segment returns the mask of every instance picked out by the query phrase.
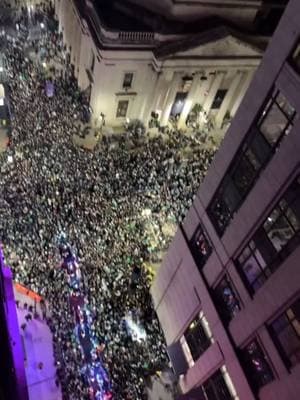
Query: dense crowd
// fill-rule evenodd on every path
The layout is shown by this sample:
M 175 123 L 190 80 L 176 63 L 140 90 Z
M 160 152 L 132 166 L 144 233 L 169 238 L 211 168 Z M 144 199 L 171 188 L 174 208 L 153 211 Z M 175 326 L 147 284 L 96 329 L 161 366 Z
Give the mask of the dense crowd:
M 115 399 L 143 399 L 144 379 L 155 371 L 164 368 L 167 364 L 164 341 L 153 309 L 149 292 L 150 279 L 147 267 L 170 241 L 165 226 L 181 219 L 191 203 L 194 194 L 209 167 L 214 151 L 200 144 L 193 138 L 177 132 L 154 137 L 146 135 L 137 147 L 129 147 L 124 140 L 116 146 L 101 141 L 93 152 L 75 146 L 71 137 L 78 132 L 78 123 L 83 114 L 82 96 L 68 65 L 64 65 L 65 74 L 52 74 L 55 91 L 54 97 L 47 97 L 45 89 L 45 70 L 32 59 L 24 55 L 26 42 L 20 39 L 8 42 L 5 49 L 8 66 L 8 79 L 7 86 L 13 117 L 10 144 L 7 150 L 0 155 L 0 214 L 0 232 L 7 263 L 13 268 L 15 279 L 41 294 L 49 303 L 51 318 L 48 322 L 53 332 L 58 377 L 66 399 L 88 399 L 88 392 L 81 374 L 83 359 L 80 349 L 74 339 L 74 320 L 68 300 L 68 285 L 63 270 L 58 268 L 59 260 L 56 238 L 63 230 L 76 251 L 81 265 L 87 297 L 94 314 L 93 328 L 104 348 L 101 356 L 110 375 Z M 124 325 L 124 317 L 129 314 L 135 316 L 146 332 L 146 338 L 140 341 L 133 340 Z M 45 32 L 42 40 L 57 54 L 63 49 L 60 36 L 55 32 Z

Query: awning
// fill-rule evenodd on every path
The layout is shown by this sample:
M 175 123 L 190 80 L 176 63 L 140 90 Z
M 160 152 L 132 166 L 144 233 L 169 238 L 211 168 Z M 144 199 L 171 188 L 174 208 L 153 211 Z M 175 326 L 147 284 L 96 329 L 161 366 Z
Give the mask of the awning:
M 181 374 L 185 374 L 189 367 L 181 345 L 180 342 L 176 342 L 169 346 L 168 345 L 167 351 L 171 362 L 175 373 L 178 378 Z
M 179 396 L 176 400 L 206 400 L 206 398 L 201 387 L 198 387 L 193 389 L 187 393 Z

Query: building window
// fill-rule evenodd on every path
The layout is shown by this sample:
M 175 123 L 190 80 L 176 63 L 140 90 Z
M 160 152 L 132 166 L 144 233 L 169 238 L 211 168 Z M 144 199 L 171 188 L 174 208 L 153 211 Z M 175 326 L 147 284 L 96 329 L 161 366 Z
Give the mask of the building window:
M 292 122 L 295 116 L 295 110 L 281 92 L 277 91 L 275 95 L 271 97 L 263 112 L 258 124 L 259 129 L 268 142 L 272 147 L 277 146 L 279 141 L 281 140 L 283 136 L 288 134 L 292 127 Z
M 293 52 L 292 59 L 292 63 L 294 67 L 295 67 L 298 72 L 300 72 L 300 42 L 299 42 L 296 47 L 295 51 Z
M 122 100 L 118 102 L 116 117 L 119 118 L 124 118 L 126 117 L 128 108 L 129 102 L 128 100 Z
M 233 396 L 228 387 L 224 378 L 223 374 L 221 370 L 218 370 L 215 374 L 210 377 L 202 386 L 202 389 L 207 400 L 231 400 L 236 396 Z
M 123 88 L 127 89 L 132 87 L 133 75 L 133 73 L 126 73 L 124 74 L 123 83 Z
M 251 293 L 256 292 L 279 266 L 293 251 L 299 245 L 300 239 L 300 177 L 292 183 L 276 206 L 266 219 L 262 225 L 256 232 L 251 240 L 236 260 L 236 264 L 246 285 Z
M 94 51 L 91 51 L 91 55 L 90 66 L 90 70 L 93 74 L 94 71 L 95 61 L 95 56 L 93 52 Z
M 224 323 L 229 323 L 231 319 L 233 319 L 240 309 L 240 303 L 235 291 L 232 285 L 227 276 L 225 276 L 217 286 L 214 290 L 214 297 L 216 304 L 218 310 Z
M 220 108 L 225 97 L 227 92 L 227 89 L 219 89 L 216 94 L 212 104 L 211 109 L 218 109 Z
M 184 335 L 185 340 L 188 347 L 193 360 L 196 361 L 207 349 L 210 345 L 212 341 L 212 335 L 208 325 L 207 321 L 202 311 L 192 322 L 189 326 Z
M 197 229 L 192 238 L 191 242 L 191 246 L 192 252 L 198 267 L 200 268 L 204 266 L 212 251 L 212 248 L 210 243 L 201 225 L 202 224 L 200 224 Z
M 260 346 L 256 339 L 249 344 L 242 350 L 243 366 L 244 366 L 246 375 L 248 378 L 254 391 L 257 393 L 259 389 L 270 382 L 274 380 L 274 376 L 266 356 Z
M 295 303 L 291 305 L 288 309 L 269 325 L 271 335 L 275 344 L 279 351 L 281 355 L 283 360 L 288 368 L 300 363 L 300 298 Z
M 277 91 L 276 95 L 270 98 L 259 119 L 258 125 L 254 126 L 243 144 L 239 150 L 231 165 L 226 173 L 220 186 L 210 204 L 207 211 L 210 218 L 219 236 L 222 236 L 235 213 L 239 208 L 254 185 L 261 171 L 271 158 L 283 137 L 289 133 L 296 115 L 295 110 L 281 93 Z

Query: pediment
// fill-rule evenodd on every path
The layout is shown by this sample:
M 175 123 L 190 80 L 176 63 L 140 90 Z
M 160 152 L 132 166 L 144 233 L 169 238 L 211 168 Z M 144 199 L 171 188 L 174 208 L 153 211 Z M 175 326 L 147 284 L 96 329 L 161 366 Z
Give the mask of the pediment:
M 226 37 L 198 45 L 195 46 L 184 51 L 180 51 L 176 52 L 171 56 L 176 57 L 206 57 L 217 57 L 219 58 L 232 56 L 233 57 L 258 57 L 262 55 L 262 51 L 261 50 L 246 42 L 236 38 L 231 35 L 226 36 Z M 188 48 L 188 42 L 187 45 Z

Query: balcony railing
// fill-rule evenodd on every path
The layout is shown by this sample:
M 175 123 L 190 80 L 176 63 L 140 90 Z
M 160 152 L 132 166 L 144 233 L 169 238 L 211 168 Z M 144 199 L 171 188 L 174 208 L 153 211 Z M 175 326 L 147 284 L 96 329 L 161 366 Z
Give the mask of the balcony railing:
M 120 31 L 118 35 L 119 40 L 126 43 L 130 42 L 143 43 L 150 43 L 154 41 L 155 37 L 153 32 L 132 32 Z

